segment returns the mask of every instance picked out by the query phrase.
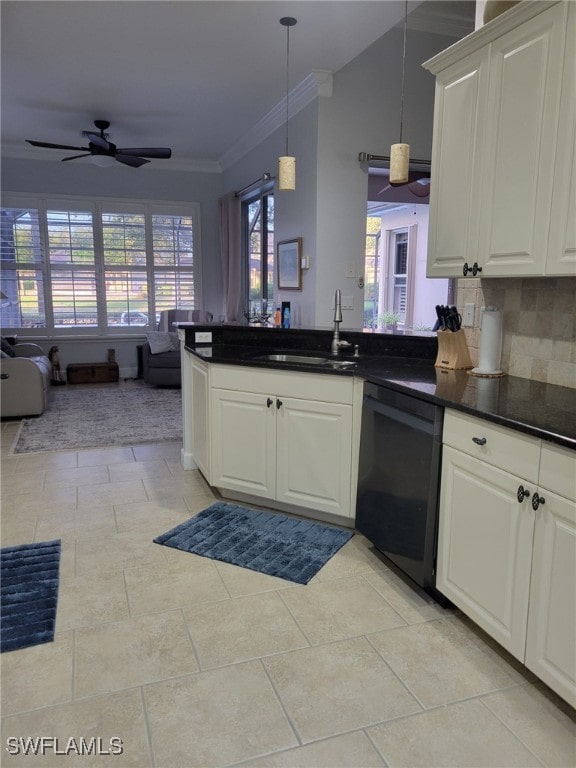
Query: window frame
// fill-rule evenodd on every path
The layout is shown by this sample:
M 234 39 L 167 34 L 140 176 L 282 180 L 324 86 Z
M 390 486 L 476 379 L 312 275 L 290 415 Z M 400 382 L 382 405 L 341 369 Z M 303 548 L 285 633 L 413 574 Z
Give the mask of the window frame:
M 243 312 L 251 312 L 252 307 L 251 290 L 250 259 L 251 251 L 250 244 L 251 228 L 250 230 L 248 211 L 250 205 L 258 201 L 260 205 L 261 232 L 260 237 L 260 261 L 261 265 L 260 276 L 260 297 L 255 300 L 261 311 L 266 305 L 268 314 L 273 314 L 274 310 L 273 301 L 277 288 L 277 275 L 273 274 L 272 289 L 272 296 L 268 295 L 269 272 L 268 265 L 268 241 L 270 233 L 268 215 L 268 200 L 275 197 L 274 184 L 270 182 L 241 195 L 241 234 L 244 283 L 242 294 L 242 302 Z M 272 228 L 273 241 L 272 250 L 272 262 L 275 267 L 275 225 L 273 221 Z M 263 305 L 264 300 L 267 304 Z
M 202 306 L 202 272 L 200 218 L 200 203 L 186 201 L 175 201 L 106 197 L 80 197 L 76 196 L 5 192 L 2 196 L 2 208 L 19 208 L 27 210 L 38 210 L 39 222 L 39 238 L 42 261 L 33 263 L 15 262 L 13 267 L 2 264 L 3 271 L 20 272 L 27 268 L 42 273 L 43 302 L 45 307 L 45 326 L 28 328 L 3 326 L 2 333 L 25 337 L 44 338 L 83 337 L 111 338 L 140 336 L 156 328 L 156 296 L 154 274 L 172 272 L 192 275 L 194 290 L 194 307 Z M 115 271 L 113 266 L 105 264 L 102 234 L 102 217 L 104 213 L 119 213 L 144 215 L 146 263 L 143 267 L 126 264 L 118 264 L 117 271 L 138 273 L 146 275 L 148 325 L 108 325 L 105 280 L 106 272 Z M 97 317 L 96 324 L 88 326 L 55 326 L 51 273 L 61 269 L 79 272 L 95 270 Z M 92 228 L 94 252 L 94 265 L 50 264 L 47 211 L 54 211 L 89 212 L 92 217 Z M 188 216 L 192 223 L 192 265 L 188 267 L 154 265 L 153 234 L 153 216 Z

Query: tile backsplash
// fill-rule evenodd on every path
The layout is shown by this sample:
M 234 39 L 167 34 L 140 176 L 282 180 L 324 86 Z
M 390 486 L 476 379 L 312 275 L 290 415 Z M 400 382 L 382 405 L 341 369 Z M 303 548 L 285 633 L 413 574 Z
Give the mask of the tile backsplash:
M 493 306 L 501 310 L 503 323 L 503 339 L 501 365 L 503 371 L 510 375 L 558 385 L 576 388 L 576 277 L 555 278 L 504 278 L 458 279 L 457 302 L 461 314 L 465 303 L 474 303 L 476 308 L 474 326 L 465 330 L 472 361 L 477 364 L 481 334 L 480 323 L 482 306 Z

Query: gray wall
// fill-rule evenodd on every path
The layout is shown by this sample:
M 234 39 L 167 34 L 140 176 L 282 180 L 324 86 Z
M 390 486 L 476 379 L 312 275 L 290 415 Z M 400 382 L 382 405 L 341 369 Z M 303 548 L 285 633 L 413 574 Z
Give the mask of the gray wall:
M 363 292 L 356 279 L 364 273 L 365 228 L 368 174 L 358 161 L 359 151 L 388 155 L 390 144 L 398 140 L 400 117 L 402 29 L 392 29 L 334 76 L 332 97 L 320 97 L 290 121 L 290 150 L 297 158 L 296 192 L 276 192 L 276 241 L 302 236 L 304 252 L 310 259 L 310 269 L 303 274 L 303 292 L 286 292 L 278 297 L 293 302 L 293 317 L 298 325 L 325 327 L 331 326 L 333 296 L 336 288 L 353 297 L 355 310 L 344 312 L 343 327 L 356 328 L 362 327 Z M 454 42 L 453 38 L 412 31 L 409 35 L 410 51 L 406 74 L 404 125 L 404 139 L 410 143 L 413 158 L 429 159 L 431 151 L 434 92 L 434 78 L 421 67 L 421 63 Z M 276 174 L 276 157 L 284 152 L 284 130 L 280 129 L 223 174 L 223 189 L 238 189 L 269 171 Z M 353 264 L 356 278 L 345 277 L 347 264 Z

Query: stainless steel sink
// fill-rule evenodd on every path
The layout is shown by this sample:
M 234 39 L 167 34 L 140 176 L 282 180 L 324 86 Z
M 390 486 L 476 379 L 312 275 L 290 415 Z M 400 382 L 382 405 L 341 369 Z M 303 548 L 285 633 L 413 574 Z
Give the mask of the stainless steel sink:
M 274 362 L 299 363 L 318 364 L 323 364 L 329 362 L 329 358 L 320 357 L 299 355 L 295 354 L 274 353 L 258 356 L 256 359 Z
M 302 355 L 287 353 L 272 353 L 259 356 L 253 359 L 272 362 L 278 362 L 315 365 L 322 365 L 335 368 L 343 368 L 356 365 L 351 361 L 346 361 L 328 357 L 323 357 Z

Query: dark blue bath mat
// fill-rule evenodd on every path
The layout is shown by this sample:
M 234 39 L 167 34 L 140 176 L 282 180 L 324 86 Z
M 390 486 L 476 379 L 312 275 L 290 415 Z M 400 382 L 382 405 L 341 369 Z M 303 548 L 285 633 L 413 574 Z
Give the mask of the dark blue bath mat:
M 55 626 L 58 594 L 60 554 L 61 544 L 60 540 L 0 548 L 0 652 L 11 651 L 53 641 Z
M 273 512 L 252 509 L 225 502 L 218 502 L 194 517 L 154 539 L 156 543 L 285 579 L 301 584 L 307 584 L 322 567 L 352 536 L 351 532 Z

